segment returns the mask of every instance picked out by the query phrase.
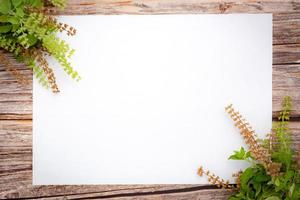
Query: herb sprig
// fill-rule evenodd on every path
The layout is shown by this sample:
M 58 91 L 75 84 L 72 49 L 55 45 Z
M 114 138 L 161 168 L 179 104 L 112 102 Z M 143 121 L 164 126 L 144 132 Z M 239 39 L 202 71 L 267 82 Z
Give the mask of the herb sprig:
M 0 49 L 13 54 L 17 61 L 24 63 L 31 69 L 41 84 L 47 88 L 51 88 L 54 93 L 59 92 L 54 73 L 46 60 L 46 56 L 52 56 L 62 67 L 66 73 L 76 80 L 80 79 L 78 72 L 74 70 L 69 61 L 69 58 L 74 54 L 74 50 L 70 48 L 68 44 L 57 36 L 57 33 L 61 32 L 65 32 L 70 36 L 75 35 L 76 31 L 74 28 L 66 24 L 60 23 L 52 16 L 48 14 L 49 13 L 48 6 L 57 7 L 62 10 L 66 4 L 66 0 L 50 0 L 46 1 L 38 0 L 0 0 Z M 7 57 L 3 53 L 0 57 L 0 63 L 4 65 L 9 72 L 22 84 L 28 82 L 25 76 L 15 70 Z
M 263 140 L 259 139 L 254 132 L 248 122 L 245 121 L 239 113 L 233 109 L 232 105 L 226 106 L 226 110 L 235 123 L 235 125 L 239 130 L 245 141 L 249 150 L 245 150 L 243 146 L 228 158 L 231 160 L 238 160 L 250 162 L 250 166 L 244 170 L 238 172 L 233 175 L 236 180 L 236 185 L 229 184 L 229 181 L 225 181 L 202 167 L 199 168 L 198 173 L 201 176 L 206 175 L 209 182 L 223 188 L 230 189 L 234 189 L 235 193 L 228 200 L 300 200 L 300 167 L 298 161 L 292 156 L 296 156 L 292 148 L 292 141 L 288 125 L 292 105 L 290 97 L 284 97 L 282 105 L 282 110 L 279 115 L 278 122 L 274 123 L 272 132 Z

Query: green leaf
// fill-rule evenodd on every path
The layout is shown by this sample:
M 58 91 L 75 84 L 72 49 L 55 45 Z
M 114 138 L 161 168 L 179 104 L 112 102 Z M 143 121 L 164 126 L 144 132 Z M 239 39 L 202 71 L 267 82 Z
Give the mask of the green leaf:
M 19 27 L 19 25 L 18 24 L 14 24 L 13 26 L 12 24 L 12 30 L 10 31 L 15 32 Z
M 51 2 L 54 6 L 59 8 L 62 9 L 66 6 L 67 0 L 50 0 Z
M 4 23 L 9 21 L 7 20 L 11 17 L 7 15 L 0 15 L 0 22 Z
M 256 192 L 255 193 L 255 197 L 257 197 L 261 191 L 262 187 L 260 183 L 254 183 L 253 186 Z
M 0 13 L 4 14 L 8 14 L 11 9 L 11 1 L 9 0 L 0 0 Z
M 239 200 L 239 198 L 232 196 L 233 197 L 229 197 L 228 200 Z
M 12 28 L 12 25 L 3 25 L 1 26 L 0 27 L 0 33 L 5 33 L 9 32 Z
M 293 170 L 288 170 L 285 175 L 285 177 L 286 183 L 287 181 L 292 179 L 295 173 Z
M 253 177 L 254 173 L 254 172 L 253 168 L 247 168 L 242 174 L 240 178 L 241 182 L 241 189 L 243 190 L 247 190 L 248 186 L 247 185 L 249 180 Z
M 293 195 L 295 188 L 295 183 L 293 183 L 291 187 L 289 189 L 289 196 L 293 196 Z
M 28 3 L 33 7 L 39 8 L 43 6 L 43 2 L 40 0 L 28 0 Z
M 229 157 L 228 159 L 231 160 L 245 160 L 249 158 L 251 158 L 251 156 L 250 152 L 246 152 L 244 148 L 242 146 L 239 151 L 234 151 L 234 154 Z
M 23 2 L 23 0 L 11 0 L 14 7 L 14 8 L 18 8 Z
M 16 8 L 16 15 L 20 17 L 23 17 L 24 16 L 24 12 L 23 8 Z
M 33 35 L 28 35 L 27 37 L 28 41 L 27 41 L 29 45 L 29 46 L 33 46 L 35 44 L 37 44 L 35 43 L 39 40 Z
M 276 196 L 272 196 L 265 199 L 266 200 L 282 200 L 278 197 Z
M 275 186 L 279 187 L 280 186 L 280 182 L 279 178 L 276 178 L 274 182 Z
M 272 178 L 268 175 L 264 173 L 266 172 L 260 171 L 261 172 L 257 173 L 253 179 L 254 181 L 259 183 L 263 182 L 267 182 Z
M 19 21 L 17 17 L 16 16 L 6 15 L 0 15 L 0 22 L 4 23 L 19 24 Z
M 298 200 L 300 196 L 300 185 L 297 186 L 297 184 L 293 189 L 293 194 L 292 192 L 291 200 Z
M 19 24 L 19 21 L 17 17 L 10 17 L 8 21 L 12 24 Z

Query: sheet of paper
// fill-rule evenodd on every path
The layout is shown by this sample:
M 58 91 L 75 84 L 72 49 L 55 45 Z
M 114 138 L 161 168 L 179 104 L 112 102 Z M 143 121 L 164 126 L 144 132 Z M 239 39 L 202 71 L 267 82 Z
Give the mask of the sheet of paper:
M 78 82 L 71 80 L 57 63 L 50 59 L 51 65 L 55 70 L 61 93 L 53 94 L 40 86 L 36 80 L 34 81 L 33 102 L 33 184 L 201 184 L 207 183 L 206 179 L 196 176 L 197 168 L 202 165 L 225 179 L 230 178 L 232 174 L 246 165 L 239 162 L 226 160 L 232 152 L 245 144 L 223 108 L 231 102 L 251 124 L 261 137 L 271 129 L 272 107 L 272 14 L 235 14 L 233 15 L 164 15 L 142 16 L 125 15 L 119 16 L 62 16 L 59 20 L 77 28 L 78 34 L 74 37 L 61 36 L 77 51 L 71 61 L 83 79 Z

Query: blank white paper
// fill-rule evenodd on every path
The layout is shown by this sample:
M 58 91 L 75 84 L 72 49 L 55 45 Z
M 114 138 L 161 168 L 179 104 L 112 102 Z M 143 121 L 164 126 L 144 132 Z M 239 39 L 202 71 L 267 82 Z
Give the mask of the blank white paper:
M 204 184 L 208 182 L 197 175 L 197 168 L 201 165 L 225 179 L 230 178 L 232 173 L 246 166 L 244 163 L 226 160 L 234 150 L 238 150 L 244 142 L 223 108 L 231 102 L 250 123 L 261 137 L 271 130 L 272 110 L 272 14 L 231 14 L 229 15 L 156 15 L 135 16 L 131 15 L 113 16 L 60 16 L 61 21 L 73 26 L 77 29 L 78 34 L 73 37 L 62 36 L 76 51 L 72 61 L 74 67 L 82 77 L 81 81 L 77 82 L 68 77 L 57 63 L 50 59 L 51 66 L 55 69 L 57 81 L 61 91 L 59 94 L 53 94 L 41 86 L 34 79 L 33 100 L 33 184 Z

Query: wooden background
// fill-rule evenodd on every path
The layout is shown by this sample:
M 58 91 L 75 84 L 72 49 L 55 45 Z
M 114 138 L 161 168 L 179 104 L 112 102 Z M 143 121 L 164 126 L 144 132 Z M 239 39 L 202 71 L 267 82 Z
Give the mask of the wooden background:
M 19 86 L 0 64 L 0 199 L 10 198 L 27 199 L 140 199 L 226 199 L 231 191 L 218 189 L 209 185 L 126 185 L 72 186 L 31 186 L 32 176 L 32 84 L 25 87 Z M 164 14 L 185 13 L 193 14 L 208 13 L 273 13 L 273 118 L 276 119 L 282 97 L 289 94 L 293 99 L 294 104 L 291 127 L 294 140 L 294 147 L 299 150 L 300 138 L 300 1 L 280 0 L 268 0 L 264 1 L 246 0 L 239 1 L 235 0 L 228 1 L 204 0 L 70 0 L 65 11 L 54 12 L 58 14 Z M 16 64 L 17 67 L 30 76 L 31 72 L 24 66 Z

